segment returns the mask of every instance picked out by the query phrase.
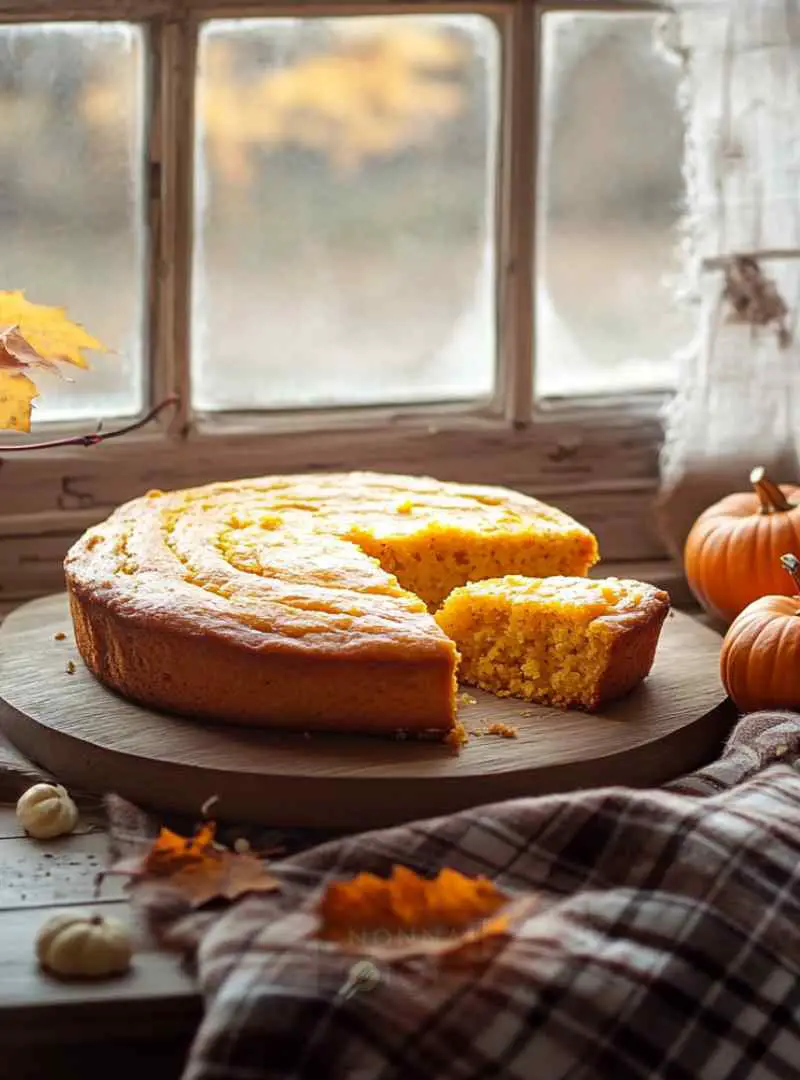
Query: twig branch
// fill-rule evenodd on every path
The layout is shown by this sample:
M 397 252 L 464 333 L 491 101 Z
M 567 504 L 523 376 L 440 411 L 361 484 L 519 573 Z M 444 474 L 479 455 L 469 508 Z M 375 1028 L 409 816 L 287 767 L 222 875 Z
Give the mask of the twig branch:
M 102 431 L 102 421 L 95 432 L 77 436 L 72 436 L 33 443 L 20 443 L 12 445 L 0 445 L 0 454 L 12 453 L 68 446 L 78 446 L 91 447 L 113 438 L 124 436 L 145 426 L 167 408 L 178 403 L 180 398 L 176 393 L 169 396 L 150 409 L 148 413 L 140 419 L 122 427 L 107 431 Z

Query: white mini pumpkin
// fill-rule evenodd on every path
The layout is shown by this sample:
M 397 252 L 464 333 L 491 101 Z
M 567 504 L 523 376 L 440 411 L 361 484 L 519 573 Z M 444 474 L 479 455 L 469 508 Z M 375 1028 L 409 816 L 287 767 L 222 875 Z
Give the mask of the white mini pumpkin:
M 16 812 L 18 820 L 28 834 L 36 839 L 48 839 L 72 832 L 78 821 L 78 811 L 74 802 L 64 787 L 56 784 L 38 783 L 25 791 L 16 803 Z
M 130 929 L 119 919 L 77 911 L 54 915 L 41 926 L 36 937 L 36 956 L 42 967 L 60 976 L 101 978 L 123 973 L 129 969 L 133 951 Z

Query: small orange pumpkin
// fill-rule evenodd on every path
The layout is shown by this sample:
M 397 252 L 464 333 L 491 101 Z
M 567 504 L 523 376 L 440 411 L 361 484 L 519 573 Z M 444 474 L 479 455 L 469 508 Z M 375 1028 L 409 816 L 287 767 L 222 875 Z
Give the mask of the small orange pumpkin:
M 792 586 L 780 567 L 779 556 L 787 552 L 800 555 L 800 487 L 784 485 L 780 487 L 768 478 L 763 467 L 753 469 L 750 478 L 754 491 L 731 494 L 710 507 L 699 516 L 688 535 L 684 550 L 684 567 L 687 580 L 695 596 L 706 611 L 729 624 L 749 603 L 763 596 L 791 593 Z
M 800 595 L 767 595 L 755 600 L 740 613 L 728 629 L 723 642 L 720 661 L 722 681 L 729 696 L 743 713 L 764 709 L 800 709 Z M 791 554 L 784 554 L 779 563 L 789 574 L 795 593 L 800 594 L 800 559 Z

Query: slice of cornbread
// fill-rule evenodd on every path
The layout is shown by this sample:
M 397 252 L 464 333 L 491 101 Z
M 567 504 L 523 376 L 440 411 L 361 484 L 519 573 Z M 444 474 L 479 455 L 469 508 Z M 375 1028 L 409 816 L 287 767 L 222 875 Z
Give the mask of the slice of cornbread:
M 440 627 L 455 643 L 461 655 L 459 679 L 501 696 L 515 696 L 539 703 L 594 710 L 602 703 L 624 695 L 645 678 L 652 666 L 660 630 L 669 609 L 669 594 L 650 585 L 632 580 L 611 578 L 596 580 L 578 577 L 531 578 L 512 575 L 468 584 L 453 591 L 435 616 Z

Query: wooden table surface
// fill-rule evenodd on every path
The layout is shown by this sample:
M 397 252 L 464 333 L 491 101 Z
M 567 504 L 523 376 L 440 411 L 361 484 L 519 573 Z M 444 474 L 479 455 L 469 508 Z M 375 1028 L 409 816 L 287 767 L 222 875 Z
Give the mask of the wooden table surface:
M 37 968 L 34 945 L 37 929 L 52 914 L 72 907 L 111 914 L 133 922 L 122 879 L 106 879 L 99 899 L 95 897 L 96 872 L 108 865 L 108 841 L 100 816 L 84 812 L 76 833 L 47 842 L 27 838 L 16 820 L 13 804 L 0 804 L 0 1076 L 22 1080 L 109 1080 L 178 1080 L 188 1047 L 201 1018 L 201 1003 L 194 981 L 175 955 L 157 951 L 137 929 L 138 946 L 132 971 L 118 980 L 90 982 L 64 982 L 48 976 Z
M 108 843 L 99 818 L 84 814 L 75 835 L 42 842 L 26 837 L 11 806 L 0 806 L 0 1075 L 18 1080 L 105 1077 L 142 1077 L 145 1069 L 148 1080 L 179 1076 L 186 1049 L 200 1017 L 200 1001 L 193 982 L 175 955 L 156 951 L 138 931 L 138 948 L 131 973 L 118 979 L 88 982 L 66 982 L 47 976 L 37 968 L 33 943 L 39 926 L 53 913 L 76 908 L 112 914 L 132 922 L 122 879 L 106 879 L 100 899 L 94 898 L 95 875 L 108 864 Z

